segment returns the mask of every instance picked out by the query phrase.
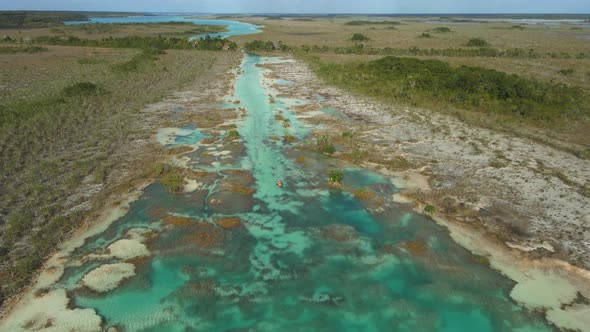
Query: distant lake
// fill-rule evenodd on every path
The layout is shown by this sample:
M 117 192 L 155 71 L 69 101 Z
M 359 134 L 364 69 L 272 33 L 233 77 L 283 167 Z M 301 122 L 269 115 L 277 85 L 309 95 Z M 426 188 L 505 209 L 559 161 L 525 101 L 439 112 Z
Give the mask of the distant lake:
M 65 22 L 66 25 L 100 23 L 104 24 L 145 23 L 183 22 L 188 22 L 200 25 L 219 25 L 226 26 L 228 31 L 208 34 L 212 37 L 220 37 L 224 38 L 233 36 L 253 34 L 262 32 L 257 25 L 236 21 L 204 19 L 188 18 L 185 16 L 129 16 L 127 17 L 93 17 L 86 21 L 73 21 Z M 205 37 L 206 34 L 190 37 L 195 39 Z

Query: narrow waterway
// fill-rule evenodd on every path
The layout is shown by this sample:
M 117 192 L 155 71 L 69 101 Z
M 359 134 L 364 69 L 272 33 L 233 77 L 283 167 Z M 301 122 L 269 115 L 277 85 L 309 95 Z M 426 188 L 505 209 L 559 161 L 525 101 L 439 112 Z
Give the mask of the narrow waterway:
M 265 64 L 280 63 L 281 59 L 246 55 L 235 86 L 235 92 L 219 110 L 236 108 L 241 115 L 234 124 L 241 140 L 225 140 L 217 145 L 197 144 L 198 150 L 188 154 L 190 167 L 206 174 L 197 190 L 183 194 L 171 194 L 159 182 L 149 186 L 125 216 L 115 222 L 103 233 L 90 239 L 75 252 L 62 279 L 55 287 L 67 289 L 74 307 L 94 309 L 103 319 L 103 327 L 117 327 L 125 331 L 223 331 L 237 329 L 264 331 L 551 331 L 541 315 L 528 311 L 512 302 L 507 294 L 514 284 L 477 260 L 451 240 L 445 229 L 393 202 L 391 198 L 396 189 L 389 180 L 373 172 L 343 164 L 316 152 L 296 148 L 308 135 L 312 125 L 301 122 L 289 107 L 306 102 L 279 97 L 266 73 Z M 104 263 L 118 264 L 123 262 L 135 265 L 135 274 L 113 290 L 98 293 L 81 285 L 83 278 Z M 126 253 L 135 250 L 136 256 L 117 255 L 113 244 L 122 239 L 140 240 L 148 246 L 128 247 Z M 344 187 L 334 189 L 327 184 L 328 171 L 335 168 L 344 170 Z M 203 139 L 205 135 L 191 135 L 192 127 L 184 127 L 178 135 L 196 139 L 176 139 L 174 146 Z M 221 227 L 223 217 L 240 221 L 235 227 Z M 362 200 L 351 193 L 356 189 L 373 194 Z M 282 138 L 287 135 L 294 137 L 298 144 Z M 275 184 L 276 178 L 284 182 L 282 189 Z M 183 219 L 169 222 L 171 216 Z M 239 104 L 228 103 L 239 99 Z

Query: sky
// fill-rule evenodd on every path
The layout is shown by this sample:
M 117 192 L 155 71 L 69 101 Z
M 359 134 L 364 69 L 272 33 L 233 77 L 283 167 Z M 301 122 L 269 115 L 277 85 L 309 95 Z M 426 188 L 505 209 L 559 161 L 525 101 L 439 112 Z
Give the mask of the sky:
M 162 12 L 226 13 L 380 13 L 392 14 L 415 13 L 581 13 L 585 14 L 590 13 L 590 0 L 0 0 L 0 10 L 36 10 L 111 11 Z

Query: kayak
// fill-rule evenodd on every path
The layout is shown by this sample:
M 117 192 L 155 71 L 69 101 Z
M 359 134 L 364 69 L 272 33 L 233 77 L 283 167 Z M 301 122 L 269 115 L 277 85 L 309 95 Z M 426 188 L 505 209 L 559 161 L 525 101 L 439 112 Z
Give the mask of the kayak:
M 283 183 L 279 180 L 277 180 L 276 183 L 278 187 L 282 187 L 283 185 Z

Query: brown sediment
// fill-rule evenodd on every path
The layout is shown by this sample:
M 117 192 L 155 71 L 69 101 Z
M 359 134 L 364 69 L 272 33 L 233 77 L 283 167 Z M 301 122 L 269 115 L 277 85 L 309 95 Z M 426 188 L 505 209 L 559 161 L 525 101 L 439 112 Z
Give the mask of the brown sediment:
M 426 243 L 422 241 L 417 240 L 415 241 L 407 241 L 403 243 L 403 247 L 409 252 L 414 255 L 423 255 L 427 253 L 428 248 Z
M 376 193 L 366 188 L 362 188 L 364 189 L 353 189 L 352 192 L 355 197 L 356 198 L 363 201 L 367 201 L 375 199 L 378 195 Z
M 276 76 L 294 81 L 298 88 L 283 87 L 281 95 L 311 101 L 311 105 L 291 107 L 298 112 L 320 108 L 312 94 L 319 93 L 332 96 L 321 105 L 336 108 L 355 122 L 345 123 L 334 117 L 325 122 L 326 116 L 302 117 L 303 121 L 327 125 L 320 131 L 314 132 L 314 136 L 329 135 L 338 146 L 338 151 L 332 156 L 352 161 L 388 176 L 401 191 L 392 195 L 395 202 L 412 205 L 417 213 L 423 213 L 427 204 L 435 207 L 436 212 L 428 216 L 448 229 L 453 240 L 473 253 L 477 261 L 489 265 L 517 283 L 510 296 L 524 306 L 543 311 L 550 322 L 563 329 L 590 331 L 590 304 L 574 303 L 578 293 L 590 299 L 590 271 L 583 268 L 590 268 L 590 243 L 586 226 L 590 220 L 590 198 L 581 193 L 579 184 L 590 178 L 590 162 L 554 148 L 531 140 L 470 126 L 451 117 L 426 110 L 402 108 L 377 102 L 324 86 L 304 64 L 293 62 L 268 66 Z M 422 255 L 426 248 L 420 243 L 406 243 L 404 250 Z M 352 140 L 339 138 L 342 132 L 352 130 L 357 133 Z
M 236 229 L 240 227 L 241 225 L 241 218 L 237 217 L 227 217 L 223 218 L 219 218 L 215 220 L 216 224 L 225 229 Z
M 201 248 L 210 248 L 219 247 L 223 244 L 224 238 L 224 231 L 207 222 L 198 222 L 188 228 L 190 231 L 185 232 L 186 235 L 180 238 L 178 242 L 181 245 L 194 245 Z
M 208 137 L 210 138 L 205 138 L 201 140 L 201 143 L 204 144 L 211 144 L 215 143 L 219 141 L 219 138 L 217 137 Z
M 171 155 L 177 155 L 189 152 L 194 150 L 194 148 L 189 146 L 176 146 L 178 147 L 173 147 L 168 149 L 166 152 Z
M 135 266 L 136 270 L 143 270 L 147 269 L 150 265 L 152 257 L 150 256 L 139 256 L 123 261 L 126 263 L 132 264 Z
M 358 239 L 359 235 L 357 231 L 351 226 L 336 224 L 330 225 L 323 228 L 320 233 L 323 238 L 339 242 L 344 242 Z
M 197 220 L 192 218 L 169 215 L 164 218 L 162 225 L 165 226 L 171 225 L 179 227 L 186 227 L 194 225 L 200 221 Z

